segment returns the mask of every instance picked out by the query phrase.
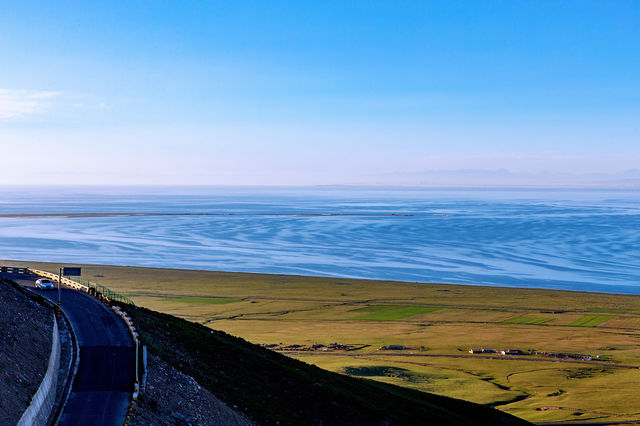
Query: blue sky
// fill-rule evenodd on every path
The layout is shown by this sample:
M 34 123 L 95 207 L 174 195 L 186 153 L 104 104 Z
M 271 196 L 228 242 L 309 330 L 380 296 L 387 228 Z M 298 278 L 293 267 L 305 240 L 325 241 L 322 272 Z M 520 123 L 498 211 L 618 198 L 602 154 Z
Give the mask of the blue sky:
M 0 1 L 0 140 L 3 156 L 29 159 L 29 165 L 3 160 L 0 184 L 25 183 L 205 184 L 328 184 L 425 183 L 441 170 L 506 170 L 535 177 L 542 173 L 609 174 L 640 166 L 640 1 L 424 1 L 224 2 L 144 1 L 116 2 Z

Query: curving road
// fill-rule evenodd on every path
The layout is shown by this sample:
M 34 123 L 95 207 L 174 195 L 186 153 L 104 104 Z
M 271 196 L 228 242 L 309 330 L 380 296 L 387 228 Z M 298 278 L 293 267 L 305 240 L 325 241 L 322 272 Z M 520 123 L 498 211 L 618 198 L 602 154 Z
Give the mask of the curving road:
M 102 425 L 107 426 L 124 424 L 133 388 L 135 372 L 135 349 L 127 327 L 110 309 L 88 294 L 63 286 L 61 290 L 62 308 L 71 323 L 79 345 L 79 366 L 66 404 L 59 419 L 59 425 Z M 46 291 L 35 289 L 35 281 L 38 277 L 34 275 L 2 274 L 7 278 L 32 289 L 47 298 L 57 303 L 57 291 Z

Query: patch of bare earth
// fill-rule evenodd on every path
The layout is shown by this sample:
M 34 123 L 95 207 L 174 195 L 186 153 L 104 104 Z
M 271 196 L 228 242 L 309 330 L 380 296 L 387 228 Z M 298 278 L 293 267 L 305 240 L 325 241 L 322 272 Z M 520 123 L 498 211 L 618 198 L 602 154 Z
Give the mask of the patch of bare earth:
M 0 425 L 16 424 L 30 403 L 46 372 L 52 341 L 53 322 L 51 310 L 41 306 L 0 278 Z
M 233 410 L 207 390 L 199 385 L 193 378 L 179 371 L 159 358 L 149 354 L 148 363 L 147 386 L 135 405 L 130 425 L 219 425 L 254 425 L 254 423 L 245 416 Z

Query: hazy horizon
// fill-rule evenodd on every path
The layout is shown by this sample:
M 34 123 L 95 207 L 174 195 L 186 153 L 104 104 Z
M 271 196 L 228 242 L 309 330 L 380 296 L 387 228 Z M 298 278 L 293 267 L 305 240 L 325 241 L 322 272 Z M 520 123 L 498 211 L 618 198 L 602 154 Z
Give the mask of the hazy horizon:
M 494 170 L 472 169 L 459 169 L 457 170 L 426 170 L 422 172 L 406 173 L 395 173 L 384 176 L 382 181 L 342 182 L 331 182 L 302 184 L 290 183 L 268 184 L 250 184 L 172 183 L 76 183 L 72 182 L 60 183 L 0 183 L 0 187 L 55 187 L 59 186 L 98 187 L 259 187 L 369 187 L 373 188 L 380 187 L 435 188 L 439 187 L 448 188 L 468 188 L 483 189 L 500 188 L 581 189 L 628 189 L 633 190 L 640 189 L 640 169 L 630 169 L 615 173 L 593 173 L 581 174 L 541 172 L 537 173 L 515 173 L 505 169 Z

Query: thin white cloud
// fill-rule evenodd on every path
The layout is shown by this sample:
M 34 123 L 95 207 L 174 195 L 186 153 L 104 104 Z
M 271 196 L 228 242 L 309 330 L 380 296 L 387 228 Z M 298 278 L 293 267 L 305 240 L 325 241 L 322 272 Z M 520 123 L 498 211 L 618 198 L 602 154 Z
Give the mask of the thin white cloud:
M 0 120 L 5 121 L 21 119 L 27 116 L 39 113 L 49 108 L 53 99 L 60 96 L 63 92 L 49 91 L 38 91 L 18 90 L 0 89 Z

